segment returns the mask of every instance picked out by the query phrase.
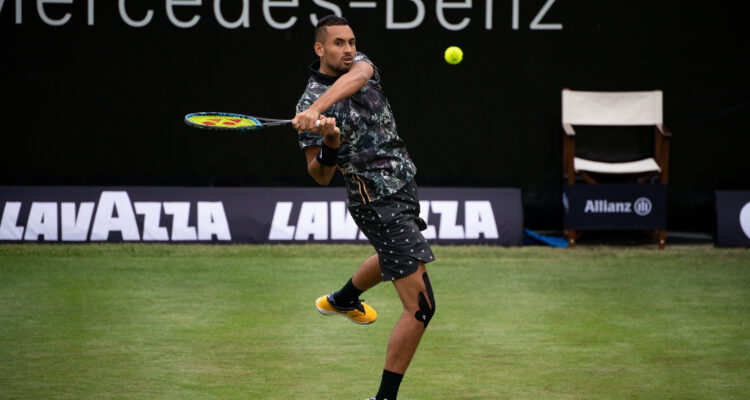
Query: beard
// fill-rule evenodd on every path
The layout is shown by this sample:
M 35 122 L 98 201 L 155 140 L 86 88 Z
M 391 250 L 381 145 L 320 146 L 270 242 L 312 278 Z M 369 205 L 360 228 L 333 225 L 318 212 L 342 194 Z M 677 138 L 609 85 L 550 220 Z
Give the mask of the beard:
M 342 75 L 346 73 L 350 70 L 351 66 L 345 66 L 342 61 L 339 61 L 339 64 L 335 65 L 329 64 L 331 63 L 326 63 L 329 69 L 330 69 L 336 72 L 340 75 Z

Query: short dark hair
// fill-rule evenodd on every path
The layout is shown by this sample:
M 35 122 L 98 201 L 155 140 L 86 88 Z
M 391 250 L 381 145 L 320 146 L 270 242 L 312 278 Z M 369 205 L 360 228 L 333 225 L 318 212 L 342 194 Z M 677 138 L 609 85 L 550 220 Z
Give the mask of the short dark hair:
M 316 26 L 315 35 L 315 40 L 322 43 L 324 34 L 327 32 L 326 26 L 332 26 L 349 25 L 349 24 L 346 18 L 332 14 L 324 17 L 319 20 Z

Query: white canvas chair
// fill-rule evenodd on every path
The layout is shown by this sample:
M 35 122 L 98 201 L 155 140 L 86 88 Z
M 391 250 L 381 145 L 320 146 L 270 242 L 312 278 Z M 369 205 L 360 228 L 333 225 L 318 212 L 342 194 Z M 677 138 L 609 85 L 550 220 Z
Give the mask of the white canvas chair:
M 562 90 L 563 163 L 563 176 L 567 185 L 573 185 L 577 182 L 597 185 L 598 177 L 615 175 L 632 177 L 633 181 L 640 183 L 654 182 L 664 184 L 668 184 L 669 142 L 672 135 L 663 122 L 662 91 L 611 92 L 576 91 L 567 88 Z M 576 156 L 576 134 L 574 126 L 654 126 L 654 155 L 639 160 L 624 162 L 610 162 L 598 160 L 590 160 Z M 662 249 L 665 241 L 665 230 L 658 230 L 654 236 Z M 568 241 L 573 246 L 579 233 L 571 230 L 567 230 Z

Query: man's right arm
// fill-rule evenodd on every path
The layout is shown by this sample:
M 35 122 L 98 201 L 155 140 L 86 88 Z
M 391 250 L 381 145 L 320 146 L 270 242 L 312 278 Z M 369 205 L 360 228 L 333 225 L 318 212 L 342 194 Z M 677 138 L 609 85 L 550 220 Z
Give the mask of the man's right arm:
M 336 170 L 336 165 L 329 166 L 322 164 L 316 159 L 321 147 L 315 146 L 305 148 L 305 153 L 307 160 L 308 172 L 313 179 L 321 185 L 328 185 L 330 182 Z M 328 118 L 320 116 L 320 126 L 315 130 L 323 136 L 323 142 L 328 148 L 337 149 L 340 147 L 340 130 L 335 124 L 335 118 Z
M 327 110 L 335 103 L 356 93 L 367 84 L 374 74 L 374 68 L 367 62 L 362 61 L 354 63 L 349 71 L 338 78 L 334 84 L 319 97 L 305 110 L 299 113 L 294 117 L 292 125 L 298 132 L 310 129 L 323 111 Z

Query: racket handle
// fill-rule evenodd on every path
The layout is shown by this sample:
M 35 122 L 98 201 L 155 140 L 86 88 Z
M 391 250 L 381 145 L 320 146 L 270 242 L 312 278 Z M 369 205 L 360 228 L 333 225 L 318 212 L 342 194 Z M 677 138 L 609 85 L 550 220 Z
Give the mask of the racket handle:
M 318 128 L 320 125 L 320 120 L 317 120 L 315 123 L 315 128 Z

